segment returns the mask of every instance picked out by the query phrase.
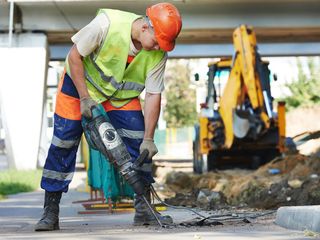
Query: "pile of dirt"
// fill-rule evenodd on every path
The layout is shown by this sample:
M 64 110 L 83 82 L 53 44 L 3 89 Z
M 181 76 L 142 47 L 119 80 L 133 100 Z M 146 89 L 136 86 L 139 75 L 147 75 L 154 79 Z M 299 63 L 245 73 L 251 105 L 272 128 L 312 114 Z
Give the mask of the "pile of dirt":
M 226 204 L 236 206 L 246 206 L 267 209 L 272 209 L 281 206 L 299 205 L 320 204 L 320 158 L 313 156 L 310 157 L 298 154 L 277 158 L 265 165 L 254 171 L 235 169 L 236 170 L 217 171 L 199 175 L 181 172 L 172 172 L 168 174 L 165 183 L 172 191 L 176 193 L 175 197 L 167 200 L 169 204 L 188 206 L 196 206 L 207 209 L 218 209 L 225 206 Z

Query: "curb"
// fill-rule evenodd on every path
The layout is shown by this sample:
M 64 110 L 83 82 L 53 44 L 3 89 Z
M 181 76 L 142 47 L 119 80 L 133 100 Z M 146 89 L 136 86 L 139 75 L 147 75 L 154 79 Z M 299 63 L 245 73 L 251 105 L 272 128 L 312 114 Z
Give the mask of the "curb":
M 275 223 L 280 226 L 285 228 L 304 231 L 302 230 L 310 230 L 316 232 L 320 232 L 320 205 L 316 205 L 312 206 L 286 207 L 281 207 L 277 210 L 276 219 Z

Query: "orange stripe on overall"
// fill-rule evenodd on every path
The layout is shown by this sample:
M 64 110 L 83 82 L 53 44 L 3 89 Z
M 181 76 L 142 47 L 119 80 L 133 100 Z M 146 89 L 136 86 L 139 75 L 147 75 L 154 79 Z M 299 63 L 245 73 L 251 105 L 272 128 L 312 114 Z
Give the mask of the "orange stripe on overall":
M 56 104 L 55 113 L 61 117 L 72 120 L 81 120 L 80 104 L 80 100 L 77 98 L 68 95 L 61 92 L 62 86 L 64 81 L 64 77 L 66 73 L 65 70 L 60 79 L 60 81 L 58 87 L 58 91 L 56 100 Z
M 129 102 L 123 106 L 119 108 L 117 108 L 111 105 L 112 104 L 108 101 L 103 102 L 101 103 L 104 108 L 107 112 L 115 110 L 132 111 L 139 111 L 141 110 L 141 106 L 139 98 L 137 97 L 138 98 L 134 98 Z

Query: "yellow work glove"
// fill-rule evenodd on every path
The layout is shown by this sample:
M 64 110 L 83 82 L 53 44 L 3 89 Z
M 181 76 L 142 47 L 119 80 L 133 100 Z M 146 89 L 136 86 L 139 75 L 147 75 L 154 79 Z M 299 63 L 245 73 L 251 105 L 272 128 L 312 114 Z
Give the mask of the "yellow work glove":
M 97 102 L 95 101 L 90 97 L 84 97 L 80 99 L 80 105 L 81 115 L 85 117 L 90 119 L 91 117 L 92 119 L 92 113 L 91 111 L 92 107 L 97 105 Z
M 155 144 L 153 139 L 149 138 L 145 138 L 144 140 L 143 138 L 143 141 L 140 146 L 140 155 L 144 150 L 148 150 L 149 153 L 148 158 L 151 159 L 158 151 L 158 150 Z

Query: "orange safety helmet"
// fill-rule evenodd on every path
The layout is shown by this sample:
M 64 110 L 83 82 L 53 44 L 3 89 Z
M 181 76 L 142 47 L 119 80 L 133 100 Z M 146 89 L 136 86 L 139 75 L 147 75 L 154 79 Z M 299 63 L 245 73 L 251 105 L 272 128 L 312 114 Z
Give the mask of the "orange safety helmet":
M 170 51 L 174 49 L 175 44 L 175 40 L 179 34 L 182 26 L 182 22 L 180 14 L 178 10 L 175 6 L 170 3 L 158 3 L 146 9 L 146 14 L 151 21 L 155 34 L 158 43 L 160 48 L 165 51 Z

